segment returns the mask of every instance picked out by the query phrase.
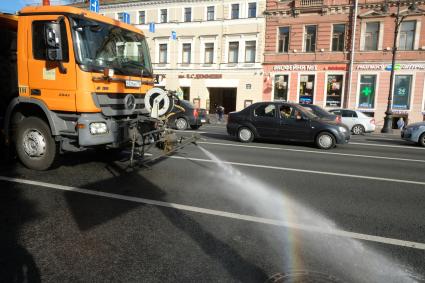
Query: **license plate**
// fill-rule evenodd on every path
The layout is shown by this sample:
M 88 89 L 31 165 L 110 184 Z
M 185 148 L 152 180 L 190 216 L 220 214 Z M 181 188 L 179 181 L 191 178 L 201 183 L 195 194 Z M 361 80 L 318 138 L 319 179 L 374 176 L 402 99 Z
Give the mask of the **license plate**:
M 133 88 L 140 88 L 141 84 L 141 81 L 133 80 L 126 80 L 125 85 L 126 83 L 126 87 Z

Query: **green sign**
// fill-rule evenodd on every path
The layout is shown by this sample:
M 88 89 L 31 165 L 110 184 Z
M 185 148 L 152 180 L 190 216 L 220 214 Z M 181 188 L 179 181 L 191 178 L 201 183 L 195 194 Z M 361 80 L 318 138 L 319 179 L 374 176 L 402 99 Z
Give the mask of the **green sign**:
M 367 86 L 368 87 L 364 87 L 362 91 L 362 93 L 364 96 L 368 96 L 372 93 L 372 89 L 371 88 Z

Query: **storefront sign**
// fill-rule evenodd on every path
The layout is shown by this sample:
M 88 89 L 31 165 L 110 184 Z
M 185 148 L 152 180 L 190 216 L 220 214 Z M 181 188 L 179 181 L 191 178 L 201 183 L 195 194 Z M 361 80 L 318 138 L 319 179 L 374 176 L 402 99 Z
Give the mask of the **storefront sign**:
M 184 78 L 193 79 L 220 79 L 222 78 L 222 74 L 187 74 L 185 75 L 179 75 L 178 78 L 180 79 Z
M 274 71 L 316 71 L 317 69 L 317 65 L 276 65 L 272 67 Z
M 391 65 L 383 64 L 360 64 L 362 65 L 357 65 L 356 69 L 359 70 L 371 71 L 375 70 L 380 71 L 384 70 L 391 71 L 392 67 Z M 425 64 L 396 64 L 395 66 L 395 70 L 425 70 Z

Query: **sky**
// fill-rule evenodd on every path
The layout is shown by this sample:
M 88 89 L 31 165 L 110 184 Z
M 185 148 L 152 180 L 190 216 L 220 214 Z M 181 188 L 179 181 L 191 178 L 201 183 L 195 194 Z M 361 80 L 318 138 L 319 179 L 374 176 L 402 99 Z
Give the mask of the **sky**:
M 13 13 L 17 12 L 18 11 L 22 8 L 27 5 L 40 5 L 42 2 L 42 0 L 0 0 L 0 12 Z M 51 4 L 54 5 L 64 5 L 68 4 L 69 0 L 50 0 Z

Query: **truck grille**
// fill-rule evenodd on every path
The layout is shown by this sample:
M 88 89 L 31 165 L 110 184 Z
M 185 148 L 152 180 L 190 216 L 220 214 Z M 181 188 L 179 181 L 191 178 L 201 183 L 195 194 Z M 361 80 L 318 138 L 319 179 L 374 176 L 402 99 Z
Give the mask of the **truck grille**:
M 136 105 L 134 109 L 128 109 L 125 103 L 125 97 L 129 94 L 121 93 L 117 94 L 107 93 L 95 93 L 92 95 L 96 106 L 100 108 L 105 116 L 122 116 L 138 114 L 146 114 L 148 113 L 145 108 L 144 101 L 144 94 L 131 94 L 134 96 Z

